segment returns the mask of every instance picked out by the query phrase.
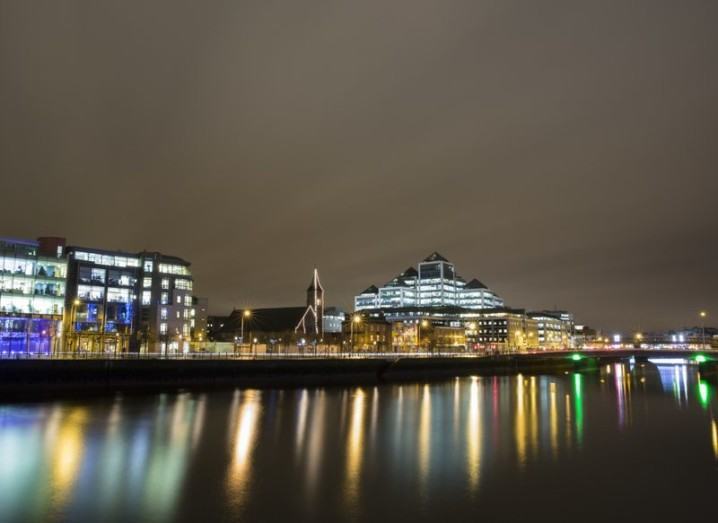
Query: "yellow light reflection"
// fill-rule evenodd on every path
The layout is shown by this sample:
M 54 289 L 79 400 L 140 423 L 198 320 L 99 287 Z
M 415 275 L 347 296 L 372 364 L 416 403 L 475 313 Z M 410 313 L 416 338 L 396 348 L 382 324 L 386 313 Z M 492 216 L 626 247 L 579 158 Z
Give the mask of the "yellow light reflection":
M 308 442 L 306 473 L 306 482 L 309 498 L 312 499 L 319 481 L 319 475 L 323 455 L 324 445 L 323 439 L 326 430 L 325 426 L 326 410 L 326 398 L 323 390 L 315 394 L 313 401 L 317 406 L 313 408 L 310 421 L 311 429 L 309 433 Z
M 524 467 L 526 460 L 526 444 L 527 430 L 526 409 L 524 401 L 524 381 L 523 377 L 520 373 L 517 378 L 516 399 L 517 403 L 515 423 L 515 436 L 517 456 L 519 466 Z
M 306 433 L 306 424 L 309 402 L 307 389 L 304 389 L 301 394 L 299 405 L 296 438 L 296 451 L 295 455 L 298 459 L 301 455 L 303 448 L 304 441 Z
M 52 451 L 51 480 L 52 488 L 55 494 L 54 499 L 58 506 L 64 505 L 77 477 L 84 451 L 84 426 L 88 416 L 87 409 L 78 408 L 72 410 L 61 420 L 55 444 Z
M 252 476 L 252 464 L 251 455 L 256 441 L 260 406 L 260 395 L 258 391 L 246 391 L 240 405 L 233 414 L 232 426 L 233 430 L 232 439 L 232 452 L 228 480 L 228 491 L 230 502 L 235 510 L 243 507 L 248 492 Z
M 712 444 L 714 452 L 715 458 L 718 459 L 718 424 L 715 419 L 712 422 Z
M 357 389 L 352 402 L 350 418 L 350 425 L 347 440 L 346 487 L 345 491 L 348 504 L 355 506 L 358 503 L 364 443 L 365 392 L 361 389 Z

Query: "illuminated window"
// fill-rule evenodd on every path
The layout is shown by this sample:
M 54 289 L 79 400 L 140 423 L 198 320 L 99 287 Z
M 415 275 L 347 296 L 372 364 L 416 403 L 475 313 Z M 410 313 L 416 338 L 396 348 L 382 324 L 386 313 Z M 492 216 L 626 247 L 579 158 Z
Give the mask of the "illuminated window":
M 166 307 L 162 307 L 160 312 L 160 316 L 162 320 L 166 320 L 168 315 L 168 311 Z
M 164 264 L 160 263 L 158 268 L 160 273 L 183 275 L 189 275 L 189 271 L 187 267 L 180 265 Z
M 145 260 L 144 263 L 143 267 L 145 272 L 153 272 L 153 262 L 150 260 Z
M 151 291 L 143 291 L 142 294 L 142 305 L 150 305 L 151 303 Z
M 143 278 L 143 288 L 151 288 L 152 284 L 152 278 L 148 277 L 144 277 L 146 278 Z
M 167 334 L 168 326 L 167 328 L 167 323 L 160 323 L 160 334 Z
M 175 280 L 174 285 L 176 289 L 183 290 L 187 290 L 191 291 L 192 289 L 192 280 L 180 279 L 179 278 Z
M 108 288 L 107 295 L 107 301 L 109 302 L 130 303 L 130 293 L 129 289 L 112 288 Z
M 161 295 L 161 304 L 165 305 L 168 304 L 169 301 L 168 294 L 167 292 L 162 292 Z
M 169 279 L 165 278 L 164 277 L 161 281 L 161 288 L 164 289 L 169 289 Z
M 77 289 L 77 295 L 79 299 L 90 301 L 101 301 L 104 297 L 104 287 L 96 286 L 79 285 Z

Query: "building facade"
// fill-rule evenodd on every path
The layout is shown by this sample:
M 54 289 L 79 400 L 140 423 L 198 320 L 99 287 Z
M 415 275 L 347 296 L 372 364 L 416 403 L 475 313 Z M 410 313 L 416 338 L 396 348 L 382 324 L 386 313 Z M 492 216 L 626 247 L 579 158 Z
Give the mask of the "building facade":
M 140 256 L 142 264 L 142 290 L 140 308 L 140 326 L 141 352 L 146 352 L 166 354 L 186 353 L 190 351 L 192 309 L 193 311 L 193 280 L 190 268 L 190 263 L 178 257 L 165 255 L 157 252 L 141 252 Z
M 164 354 L 188 352 L 190 347 L 193 280 L 189 268 L 190 264 L 182 259 L 155 252 L 130 253 L 72 246 L 67 248 L 67 281 L 65 303 L 67 313 L 64 320 L 64 352 L 101 352 L 110 353 L 133 352 Z
M 573 326 L 572 319 L 560 311 L 539 311 L 528 313 L 528 317 L 536 321 L 537 329 L 538 348 L 550 350 L 566 349 L 572 347 L 572 334 Z
M 342 332 L 343 336 L 342 351 L 350 353 L 368 353 L 387 352 L 392 350 L 392 324 L 380 316 L 356 313 L 347 317 L 343 323 Z
M 0 239 L 0 353 L 6 354 L 23 352 L 47 354 L 59 351 L 62 329 L 62 320 L 65 303 L 65 281 L 67 268 L 64 257 L 64 239 L 46 237 L 36 241 L 30 240 Z
M 475 349 L 493 352 L 523 352 L 539 347 L 538 334 L 538 324 L 536 320 L 530 317 L 521 309 L 500 308 L 483 312 L 471 322 L 475 332 Z
M 203 342 L 208 340 L 208 298 L 193 296 L 192 301 L 193 304 L 191 312 L 191 318 L 190 325 L 192 340 L 196 342 Z
M 441 307 L 460 307 L 472 310 L 501 307 L 504 303 L 500 297 L 477 279 L 472 279 L 468 283 L 456 273 L 455 265 L 435 251 L 418 264 L 417 268 L 410 267 L 381 287 L 371 286 L 355 297 L 354 304 L 355 310 L 388 309 L 408 307 L 436 308 Z

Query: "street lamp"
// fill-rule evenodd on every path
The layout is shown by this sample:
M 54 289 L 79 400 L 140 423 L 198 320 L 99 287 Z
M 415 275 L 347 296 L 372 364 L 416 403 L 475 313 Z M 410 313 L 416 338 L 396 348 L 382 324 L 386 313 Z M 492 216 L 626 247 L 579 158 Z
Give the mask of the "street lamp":
M 420 328 L 418 330 L 418 342 L 420 349 L 421 347 L 421 328 L 425 329 L 429 327 L 429 321 L 425 319 L 423 320 L 422 320 L 420 324 Z
M 515 343 L 516 352 L 519 352 L 521 347 L 523 344 L 523 333 L 521 329 L 516 330 Z
M 77 307 L 81 304 L 81 300 L 79 298 L 75 298 L 72 303 L 70 315 L 70 323 L 69 328 L 70 326 L 69 332 L 66 332 L 66 338 L 71 334 L 73 339 L 76 343 L 76 349 L 79 348 L 79 344 L 78 340 L 75 340 L 77 330 L 76 329 L 76 323 Z
M 643 337 L 642 333 L 638 332 L 640 333 L 636 333 L 635 338 L 637 344 L 640 345 L 643 339 Z
M 706 349 L 705 336 L 705 321 L 707 316 L 707 312 L 705 311 L 700 311 L 699 315 L 700 315 L 702 322 L 702 345 L 704 351 Z
M 251 311 L 247 309 L 243 311 L 241 318 L 241 328 L 240 339 L 240 343 L 243 344 L 244 336 L 244 324 L 245 318 L 249 318 L 251 315 Z
M 353 338 L 354 330 L 354 324 L 358 325 L 361 321 L 361 317 L 359 314 L 355 314 L 352 316 L 352 320 L 350 326 L 350 352 L 353 356 L 354 348 L 354 342 Z

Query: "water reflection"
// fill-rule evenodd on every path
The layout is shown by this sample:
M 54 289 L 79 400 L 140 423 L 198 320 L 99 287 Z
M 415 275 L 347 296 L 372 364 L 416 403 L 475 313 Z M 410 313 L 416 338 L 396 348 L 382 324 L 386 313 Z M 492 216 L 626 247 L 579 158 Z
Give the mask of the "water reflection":
M 230 412 L 230 426 L 229 430 L 231 453 L 231 460 L 229 465 L 227 486 L 228 490 L 228 499 L 233 511 L 238 512 L 242 510 L 247 496 L 252 475 L 251 467 L 252 463 L 252 453 L 256 440 L 261 394 L 257 391 L 247 391 L 243 393 L 235 392 Z
M 362 389 L 357 389 L 353 396 L 350 414 L 350 424 L 347 437 L 346 448 L 346 486 L 345 488 L 347 504 L 355 509 L 358 502 L 361 476 L 363 462 L 362 458 L 364 447 L 364 424 L 365 394 Z
M 204 394 L 175 394 L 0 407 L 0 522 L 85 520 L 98 521 L 196 521 L 198 514 L 208 520 L 252 519 L 261 510 L 275 511 L 276 519 L 288 518 L 337 520 L 350 513 L 355 520 L 370 516 L 366 505 L 378 496 L 409 497 L 412 505 L 428 511 L 437 495 L 466 496 L 484 503 L 498 480 L 504 487 L 531 480 L 538 470 L 558 470 L 593 453 L 608 456 L 613 445 L 626 455 L 628 442 L 639 441 L 638 434 L 662 437 L 654 430 L 675 415 L 683 416 L 661 448 L 679 441 L 713 468 L 718 457 L 718 427 L 715 385 L 698 375 L 696 367 L 688 365 L 612 364 L 596 372 L 548 376 L 512 376 L 460 378 L 446 382 L 375 387 L 223 392 Z M 666 459 L 670 451 L 649 459 Z M 631 447 L 632 457 L 643 450 Z
M 519 466 L 523 466 L 526 462 L 527 417 L 525 403 L 524 378 L 520 373 L 516 379 L 516 406 L 515 429 L 515 437 L 516 451 Z
M 469 483 L 472 490 L 478 486 L 480 475 L 481 454 L 482 444 L 481 407 L 481 390 L 479 386 L 478 378 L 472 378 L 469 393 L 469 412 L 466 437 L 467 441 L 467 464 Z
M 428 477 L 431 453 L 431 398 L 430 387 L 424 384 L 420 409 L 420 417 L 418 437 L 418 455 L 417 460 L 420 480 L 422 488 L 422 494 L 425 494 L 426 482 Z
M 559 449 L 558 416 L 558 402 L 555 382 L 551 382 L 549 389 L 549 401 L 550 405 L 549 409 L 550 425 L 550 437 L 552 457 L 555 459 L 557 457 Z
M 196 400 L 180 393 L 171 399 L 163 397 L 127 417 L 120 399 L 79 406 L 71 403 L 42 406 L 6 406 L 0 410 L 0 521 L 40 521 L 73 519 L 77 510 L 87 517 L 102 519 L 101 514 L 137 511 L 159 520 L 172 518 L 190 454 L 190 424 L 195 420 Z M 201 421 L 195 431 L 197 439 L 201 436 Z
M 64 504 L 76 480 L 84 450 L 84 442 L 83 433 L 87 419 L 87 410 L 80 408 L 71 409 L 64 417 L 57 408 L 52 419 L 59 424 L 56 436 L 54 434 L 54 426 L 49 433 L 54 435 L 51 450 L 52 460 L 50 478 L 51 487 L 54 492 L 54 500 L 59 506 Z

